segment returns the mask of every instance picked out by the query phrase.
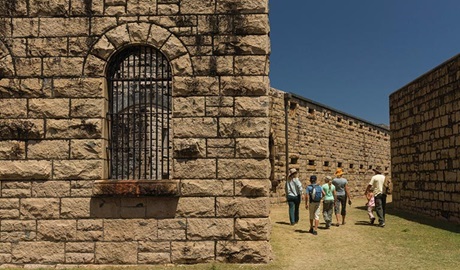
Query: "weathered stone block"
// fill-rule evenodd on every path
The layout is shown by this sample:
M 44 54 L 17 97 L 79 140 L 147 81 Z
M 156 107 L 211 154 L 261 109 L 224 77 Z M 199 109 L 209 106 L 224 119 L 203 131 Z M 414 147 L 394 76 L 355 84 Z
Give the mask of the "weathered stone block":
M 194 160 L 174 160 L 174 167 L 175 177 L 181 179 L 181 178 L 194 179 L 198 178 L 205 179 L 215 179 L 217 171 L 216 170 L 216 160 L 210 159 L 198 159 Z
M 217 12 L 220 13 L 268 13 L 268 0 L 249 0 L 245 1 L 235 0 L 221 0 L 217 2 Z
M 91 198 L 62 198 L 61 201 L 61 218 L 89 218 L 90 216 L 90 204 Z
M 47 125 L 46 134 L 47 138 L 60 139 L 79 139 L 100 138 L 102 134 L 102 121 L 98 119 L 83 119 L 81 120 L 73 119 L 71 120 L 48 120 Z
M 66 253 L 94 253 L 95 248 L 94 243 L 80 242 L 68 242 L 70 241 L 66 242 L 66 247 L 65 249 Z
M 83 68 L 84 59 L 81 57 L 53 57 L 51 58 L 43 58 L 43 75 L 51 77 L 56 76 L 60 76 L 77 77 L 81 76 Z
M 77 230 L 82 231 L 102 231 L 103 229 L 103 220 L 99 219 L 91 219 L 89 220 L 81 219 L 77 221 Z
M 235 180 L 235 196 L 254 197 L 268 197 L 270 192 L 271 184 L 270 180 L 266 179 L 268 180 Z
M 216 260 L 222 262 L 233 263 L 268 263 L 272 258 L 272 252 L 270 244 L 268 241 L 218 241 L 216 250 L 217 256 Z
M 102 178 L 102 174 L 103 166 L 102 161 L 98 160 L 64 160 L 60 161 L 54 161 L 53 171 L 54 179 L 100 179 Z
M 81 36 L 89 34 L 89 20 L 84 17 L 73 17 L 71 18 L 40 18 L 40 28 L 39 35 L 42 37 L 56 37 L 77 36 Z
M 26 117 L 27 109 L 27 100 L 25 99 L 0 99 L 0 106 L 2 109 L 0 112 L 0 118 L 8 119 L 17 118 L 24 118 Z
M 209 241 L 203 242 L 171 242 L 171 259 L 172 263 L 177 263 L 175 264 L 182 263 L 188 264 L 195 263 L 203 263 L 210 262 L 214 260 L 214 245 L 215 245 L 213 241 Z
M 69 99 L 29 99 L 29 103 L 28 108 L 29 117 L 34 118 L 63 118 L 69 116 Z
M 157 6 L 157 1 L 151 0 L 128 0 L 127 3 L 127 14 L 140 15 L 154 15 L 156 14 Z
M 28 231 L 33 232 L 31 231 L 36 231 L 37 222 L 34 220 L 29 220 L 25 221 L 21 220 L 2 220 L 1 223 L 1 227 L 3 232 L 24 231 Z
M 58 38 L 28 38 L 28 48 L 27 52 L 29 56 L 38 57 L 47 57 L 66 56 L 68 52 L 67 49 L 67 38 L 62 37 Z
M 217 180 L 181 180 L 181 195 L 184 196 L 233 196 L 233 180 Z
M 158 220 L 158 239 L 161 240 L 186 240 L 186 233 L 187 223 L 186 219 L 160 219 L 162 220 Z
M 215 77 L 186 77 L 176 76 L 173 78 L 174 92 L 174 96 L 189 96 L 210 95 L 214 96 L 219 94 L 219 80 Z
M 105 78 L 85 78 L 83 79 L 55 79 L 53 84 L 56 97 L 61 97 L 84 98 L 88 98 L 103 97 L 104 86 L 105 82 Z
M 104 221 L 104 241 L 150 241 L 158 239 L 158 221 L 153 219 L 131 219 L 127 220 L 113 219 L 109 219 Z
M 68 52 L 69 56 L 86 56 L 89 50 L 90 46 L 91 44 L 92 46 L 92 41 L 91 37 L 69 37 L 68 46 Z
M 97 118 L 104 117 L 105 109 L 106 109 L 105 102 L 107 102 L 103 99 L 72 99 L 72 105 L 70 111 L 71 117 L 95 118 Z
M 27 119 L 27 120 L 23 119 L 13 120 L 4 120 L 0 119 L 0 139 L 5 140 L 22 140 L 39 139 L 44 136 L 44 120 L 31 120 Z
M 32 182 L 32 197 L 66 197 L 70 195 L 70 183 L 67 181 L 41 181 L 39 182 Z
M 102 140 L 72 140 L 70 144 L 70 157 L 73 159 L 102 159 L 104 155 L 103 152 L 102 148 L 103 142 Z
M 52 165 L 50 161 L 0 161 L 0 177 L 2 180 L 13 179 L 49 179 L 51 176 L 51 171 Z
M 194 240 L 206 240 L 215 239 L 213 240 L 222 239 L 232 239 L 234 230 L 233 225 L 233 219 L 187 219 L 187 239 Z
M 17 76 L 26 77 L 37 77 L 42 76 L 42 59 L 40 58 L 14 58 L 14 65 L 16 68 L 16 74 Z
M 92 51 L 93 54 L 103 59 L 108 60 L 108 59 L 112 52 L 116 50 L 116 49 L 106 36 L 103 36 L 103 37 L 99 39 L 97 43 L 93 46 Z
M 269 239 L 271 227 L 269 218 L 255 218 L 253 219 L 236 219 L 235 224 L 235 238 L 239 240 L 264 240 L 268 241 Z
M 217 173 L 218 173 L 218 179 L 249 179 L 268 179 L 270 175 L 270 164 L 268 159 L 259 160 L 247 159 L 223 159 L 219 161 Z
M 235 116 L 254 116 L 267 117 L 269 114 L 270 105 L 270 101 L 268 97 L 235 97 Z
M 95 257 L 94 253 L 72 253 L 66 252 L 65 257 L 66 263 L 69 264 L 89 264 L 94 263 L 94 257 Z
M 56 242 L 74 240 L 76 236 L 76 220 L 44 220 L 38 221 L 37 228 L 37 239 L 39 240 Z
M 269 132 L 269 119 L 267 118 L 243 117 L 239 118 L 221 118 L 219 122 L 219 133 L 221 137 L 257 137 L 268 138 Z
M 266 35 L 245 35 L 243 36 L 218 36 L 214 37 L 214 53 L 218 55 L 242 55 L 266 55 L 270 54 L 270 46 L 269 37 Z
M 192 64 L 189 56 L 187 55 L 183 55 L 172 60 L 170 63 L 172 67 L 173 73 L 177 76 L 189 76 L 194 75 L 193 70 Z
M 174 141 L 174 147 L 173 145 L 174 153 L 174 157 L 179 158 L 201 158 L 206 157 L 206 140 L 204 139 L 177 139 L 175 140 Z
M 179 117 L 200 116 L 205 116 L 205 101 L 204 97 L 196 97 L 180 98 L 178 97 L 174 99 L 173 109 L 173 113 L 175 117 Z
M 27 148 L 28 158 L 33 159 L 69 159 L 69 141 L 61 140 L 41 140 L 39 141 L 31 141 L 27 144 Z
M 56 0 L 50 1 L 34 0 L 30 0 L 29 3 L 30 16 L 34 17 L 37 16 L 61 16 L 66 15 L 68 14 L 69 2 L 71 0 Z
M 34 198 L 27 198 L 21 200 L 21 204 L 20 209 L 21 218 L 26 219 L 55 219 L 59 218 L 59 199 L 43 198 L 38 199 Z
M 245 96 L 262 96 L 267 94 L 269 89 L 269 81 L 268 77 L 264 76 L 255 76 L 233 77 L 226 76 L 221 78 L 221 85 L 222 93 L 226 95 Z
M 191 0 L 183 0 L 181 3 L 181 13 L 186 14 L 214 14 L 215 10 L 216 0 L 206 1 L 202 1 L 198 2 Z
M 49 264 L 64 263 L 64 243 L 52 242 L 45 242 L 42 241 L 38 242 L 22 242 L 14 243 L 12 247 L 12 260 L 17 263 L 42 263 Z
M 4 210 L 5 209 L 19 209 L 19 199 L 14 198 L 10 198 L 6 199 L 7 198 L 1 198 L 0 201 L 0 209 Z
M 138 258 L 138 263 L 141 264 L 166 264 L 171 263 L 171 256 L 169 252 L 167 253 L 147 253 L 143 252 L 145 253 L 139 253 Z
M 214 118 L 173 118 L 173 130 L 175 130 L 174 134 L 176 138 L 197 137 L 217 137 L 217 120 Z
M 25 155 L 25 144 L 24 142 L 16 141 L 0 141 L 0 159 L 16 159 L 14 160 L 20 159 L 24 159 Z
M 95 263 L 100 264 L 137 264 L 137 256 L 138 242 L 97 242 L 96 245 L 95 258 Z
M 215 217 L 215 199 L 211 197 L 201 198 L 202 197 L 194 198 L 190 198 L 182 197 L 179 201 L 176 214 L 182 217 Z
M 13 18 L 12 21 L 13 28 L 13 32 L 12 36 L 15 37 L 38 37 L 39 22 L 38 18 Z
M 268 198 L 241 198 L 237 197 L 235 198 L 217 198 L 216 205 L 217 217 L 256 217 L 258 218 L 263 217 L 268 217 L 269 213 L 269 202 Z
M 245 158 L 268 158 L 269 154 L 268 141 L 268 139 L 263 138 L 257 139 L 259 138 L 250 138 L 246 139 L 242 138 L 243 139 L 236 139 L 236 157 Z

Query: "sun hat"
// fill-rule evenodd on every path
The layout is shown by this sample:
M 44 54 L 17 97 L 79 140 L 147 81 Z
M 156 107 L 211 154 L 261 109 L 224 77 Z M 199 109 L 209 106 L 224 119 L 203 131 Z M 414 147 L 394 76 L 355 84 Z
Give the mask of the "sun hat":
M 382 170 L 380 166 L 378 166 L 372 170 L 377 174 L 381 174 L 382 172 Z
M 332 180 L 332 177 L 330 176 L 325 176 L 325 180 L 328 182 Z
M 289 176 L 290 176 L 295 173 L 297 173 L 297 170 L 295 168 L 291 168 L 289 171 Z
M 340 176 L 344 174 L 342 169 L 340 168 L 338 168 L 335 173 L 336 176 Z

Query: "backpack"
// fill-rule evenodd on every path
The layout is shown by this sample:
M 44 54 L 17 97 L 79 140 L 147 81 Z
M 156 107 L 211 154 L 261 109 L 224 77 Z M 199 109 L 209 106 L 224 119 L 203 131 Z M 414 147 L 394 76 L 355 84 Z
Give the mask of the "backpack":
M 323 196 L 322 195 L 322 189 L 320 185 L 309 185 L 313 187 L 312 188 L 309 193 L 310 201 L 311 202 L 320 202 Z

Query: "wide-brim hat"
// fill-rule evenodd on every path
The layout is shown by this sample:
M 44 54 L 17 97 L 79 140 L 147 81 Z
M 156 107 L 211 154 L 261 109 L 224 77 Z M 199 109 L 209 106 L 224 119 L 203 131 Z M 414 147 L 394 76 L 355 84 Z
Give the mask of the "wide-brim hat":
M 338 168 L 335 173 L 336 176 L 340 176 L 344 174 L 343 170 L 340 168 Z
M 297 170 L 295 168 L 291 168 L 289 171 L 289 176 L 291 176 L 293 174 L 297 173 Z
M 377 174 L 381 174 L 382 172 L 382 170 L 380 166 L 375 167 L 377 168 L 373 168 L 373 171 Z

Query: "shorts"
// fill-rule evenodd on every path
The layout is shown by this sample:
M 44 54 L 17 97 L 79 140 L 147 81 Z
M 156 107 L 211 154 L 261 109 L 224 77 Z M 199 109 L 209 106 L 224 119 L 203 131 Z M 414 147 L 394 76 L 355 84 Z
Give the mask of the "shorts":
M 310 219 L 312 219 L 319 220 L 320 216 L 320 202 L 311 202 L 309 205 L 309 213 Z

